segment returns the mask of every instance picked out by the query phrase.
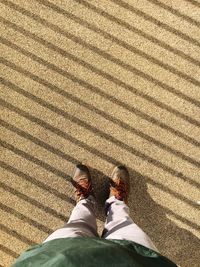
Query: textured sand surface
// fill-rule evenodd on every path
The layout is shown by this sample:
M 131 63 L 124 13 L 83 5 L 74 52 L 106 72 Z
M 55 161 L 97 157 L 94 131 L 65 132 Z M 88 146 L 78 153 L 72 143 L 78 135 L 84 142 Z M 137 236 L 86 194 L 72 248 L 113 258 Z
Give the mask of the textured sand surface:
M 1 134 L 0 225 L 0 266 L 8 267 L 21 252 L 33 244 L 41 242 L 53 231 L 65 223 L 74 205 L 73 190 L 69 182 L 75 164 L 82 161 L 91 167 L 98 204 L 97 219 L 100 233 L 103 228 L 104 217 L 103 206 L 108 190 L 107 177 L 117 163 L 126 164 L 130 171 L 131 179 L 130 213 L 135 222 L 147 232 L 161 252 L 182 267 L 199 267 L 200 235 L 200 158 L 200 0 L 93 0 L 89 1 L 73 0 L 30 0 L 0 0 L 1 19 L 1 53 L 2 57 L 1 72 Z

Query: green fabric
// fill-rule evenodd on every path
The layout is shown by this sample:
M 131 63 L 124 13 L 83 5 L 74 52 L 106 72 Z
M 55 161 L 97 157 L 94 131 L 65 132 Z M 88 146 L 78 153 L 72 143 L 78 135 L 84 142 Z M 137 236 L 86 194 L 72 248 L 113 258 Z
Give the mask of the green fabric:
M 158 253 L 143 246 L 127 240 L 108 240 L 97 238 L 63 238 L 61 239 L 57 239 L 38 245 L 32 247 L 26 251 L 18 258 L 13 267 L 85 267 L 102 267 L 111 266 L 126 267 L 130 266 L 133 267 L 175 267 L 176 265 L 169 260 Z

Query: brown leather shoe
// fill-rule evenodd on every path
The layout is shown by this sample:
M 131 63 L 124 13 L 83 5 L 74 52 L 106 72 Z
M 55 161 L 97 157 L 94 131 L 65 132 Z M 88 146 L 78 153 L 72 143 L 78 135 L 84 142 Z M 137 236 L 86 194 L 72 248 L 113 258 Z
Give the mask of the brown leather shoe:
M 114 195 L 116 199 L 123 201 L 127 204 L 130 187 L 130 180 L 129 173 L 126 167 L 124 166 L 118 166 L 116 167 L 115 167 L 111 175 L 110 184 L 110 197 Z
M 82 164 L 77 164 L 75 170 L 72 180 L 71 178 L 72 185 L 76 188 L 75 191 L 76 198 L 77 202 L 88 197 L 89 195 L 93 195 L 93 192 L 91 180 L 91 176 L 89 170 L 87 166 Z

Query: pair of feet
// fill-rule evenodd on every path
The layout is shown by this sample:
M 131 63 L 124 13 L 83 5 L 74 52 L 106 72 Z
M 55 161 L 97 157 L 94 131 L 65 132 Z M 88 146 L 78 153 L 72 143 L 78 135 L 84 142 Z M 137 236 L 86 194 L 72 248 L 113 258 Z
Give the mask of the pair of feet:
M 130 186 L 129 173 L 126 167 L 124 166 L 119 166 L 115 167 L 110 177 L 110 197 L 113 196 L 117 199 L 123 201 L 127 203 Z M 77 201 L 79 201 L 82 199 L 88 198 L 90 195 L 94 195 L 92 184 L 92 180 L 90 172 L 87 166 L 82 164 L 77 164 L 75 170 L 73 177 L 71 181 L 73 185 L 75 188 L 75 192 Z

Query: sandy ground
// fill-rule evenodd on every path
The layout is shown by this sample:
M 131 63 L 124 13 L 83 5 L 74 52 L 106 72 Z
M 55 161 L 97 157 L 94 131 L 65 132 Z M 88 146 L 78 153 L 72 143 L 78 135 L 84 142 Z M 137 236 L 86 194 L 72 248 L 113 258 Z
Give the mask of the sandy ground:
M 1 68 L 1 126 L 0 233 L 0 266 L 8 267 L 19 254 L 33 244 L 42 242 L 50 233 L 62 225 L 67 220 L 74 205 L 73 190 L 69 182 L 75 163 L 82 162 L 90 166 L 94 180 L 94 185 L 98 203 L 97 218 L 100 234 L 105 219 L 103 209 L 107 191 L 107 178 L 115 164 L 124 164 L 130 169 L 131 178 L 130 213 L 135 222 L 147 232 L 161 252 L 182 267 L 199 267 L 200 233 L 200 190 L 200 59 L 200 0 L 135 0 L 93 0 L 89 1 L 73 0 L 31 0 L 1 0 L 1 55 L 3 56 Z

